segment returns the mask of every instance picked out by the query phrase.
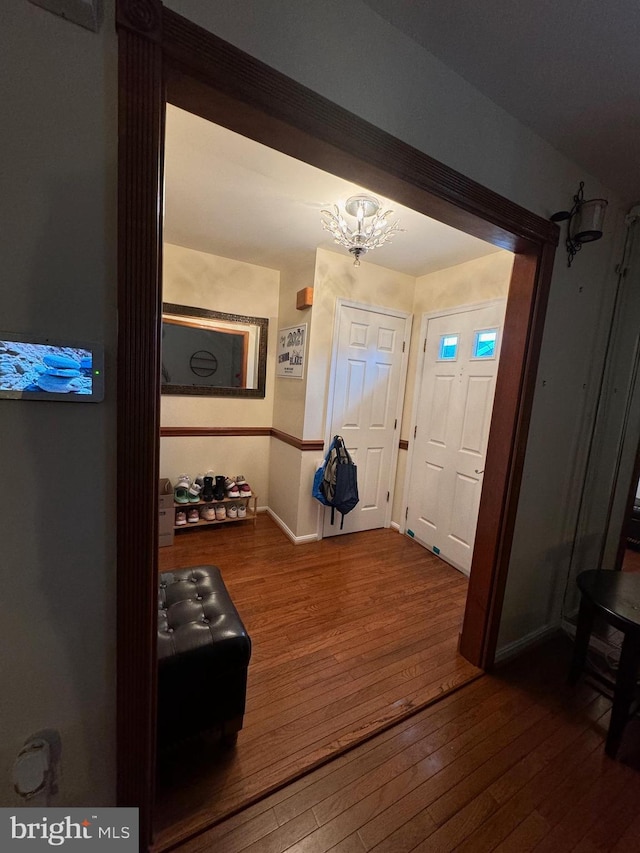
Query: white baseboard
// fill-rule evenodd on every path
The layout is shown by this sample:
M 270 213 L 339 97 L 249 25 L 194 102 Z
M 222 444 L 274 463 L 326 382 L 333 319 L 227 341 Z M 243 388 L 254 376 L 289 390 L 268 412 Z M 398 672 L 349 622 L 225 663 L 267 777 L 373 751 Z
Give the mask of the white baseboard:
M 560 625 L 555 624 L 544 626 L 505 646 L 497 651 L 495 657 L 495 665 L 501 665 L 514 658 L 526 650 L 536 645 L 540 644 L 552 636 L 560 632 Z
M 304 544 L 310 542 L 317 541 L 318 537 L 315 533 L 299 537 L 295 535 L 280 517 L 270 508 L 266 507 L 265 509 L 268 514 L 294 544 Z
M 400 526 L 397 522 L 391 521 L 390 523 L 390 527 L 395 530 L 399 532 L 400 530 Z

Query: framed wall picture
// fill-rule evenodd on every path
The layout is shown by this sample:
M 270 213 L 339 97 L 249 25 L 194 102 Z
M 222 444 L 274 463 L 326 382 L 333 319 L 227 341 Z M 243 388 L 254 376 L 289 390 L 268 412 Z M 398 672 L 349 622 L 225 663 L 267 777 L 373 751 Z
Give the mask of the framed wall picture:
M 301 379 L 303 378 L 306 347 L 307 329 L 307 323 L 296 326 L 280 329 L 278 333 L 276 375 L 282 377 Z

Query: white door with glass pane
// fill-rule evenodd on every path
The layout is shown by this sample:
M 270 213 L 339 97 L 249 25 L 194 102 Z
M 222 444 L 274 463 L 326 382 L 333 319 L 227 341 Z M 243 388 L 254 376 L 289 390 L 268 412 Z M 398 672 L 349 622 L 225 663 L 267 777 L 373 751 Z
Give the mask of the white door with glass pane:
M 341 435 L 349 452 L 357 466 L 359 503 L 344 519 L 344 527 L 340 529 L 341 516 L 336 512 L 331 525 L 331 509 L 324 509 L 323 537 L 389 526 L 398 451 L 400 411 L 405 385 L 411 318 L 406 312 L 355 304 L 338 300 L 334 348 L 332 404 L 330 418 L 330 436 Z
M 492 410 L 505 309 L 505 299 L 474 307 L 464 308 L 426 318 L 422 367 L 417 383 L 413 446 L 411 451 L 406 521 L 406 532 L 455 567 L 468 574 L 470 570 Z

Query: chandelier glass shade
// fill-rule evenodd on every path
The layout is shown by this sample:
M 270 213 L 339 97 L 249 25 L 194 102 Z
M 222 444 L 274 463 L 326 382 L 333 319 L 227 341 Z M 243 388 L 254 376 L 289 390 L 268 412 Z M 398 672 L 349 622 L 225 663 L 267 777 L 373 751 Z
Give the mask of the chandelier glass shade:
M 377 199 L 368 195 L 358 195 L 348 198 L 345 204 L 345 212 L 356 220 L 352 228 L 348 223 L 335 204 L 332 210 L 321 210 L 321 226 L 332 235 L 336 243 L 346 247 L 354 257 L 354 266 L 360 266 L 360 257 L 370 250 L 381 246 L 388 241 L 394 234 L 402 231 L 397 220 L 390 225 L 387 221 L 394 211 L 390 210 L 383 211 Z

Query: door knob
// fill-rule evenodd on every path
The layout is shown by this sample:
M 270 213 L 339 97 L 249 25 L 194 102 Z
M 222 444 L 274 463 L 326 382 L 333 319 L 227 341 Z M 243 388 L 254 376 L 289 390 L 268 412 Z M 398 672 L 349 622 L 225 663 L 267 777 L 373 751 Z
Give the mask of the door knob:
M 476 474 L 480 475 L 480 474 L 484 473 L 484 469 L 480 470 L 476 469 L 474 469 Z

